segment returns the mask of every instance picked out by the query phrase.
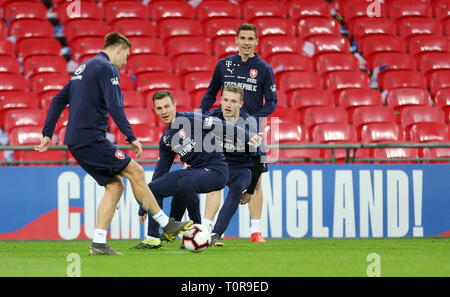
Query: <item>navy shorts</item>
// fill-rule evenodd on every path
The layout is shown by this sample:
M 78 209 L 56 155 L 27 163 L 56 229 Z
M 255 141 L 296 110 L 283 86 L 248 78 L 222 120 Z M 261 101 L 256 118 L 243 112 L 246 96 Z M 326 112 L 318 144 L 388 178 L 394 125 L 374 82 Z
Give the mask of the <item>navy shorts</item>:
M 70 152 L 84 170 L 95 179 L 99 185 L 103 186 L 113 177 L 120 174 L 132 159 L 128 155 L 120 150 L 108 140 L 104 139 L 105 140 L 100 140 L 90 143 L 85 144 L 69 145 L 68 147 Z

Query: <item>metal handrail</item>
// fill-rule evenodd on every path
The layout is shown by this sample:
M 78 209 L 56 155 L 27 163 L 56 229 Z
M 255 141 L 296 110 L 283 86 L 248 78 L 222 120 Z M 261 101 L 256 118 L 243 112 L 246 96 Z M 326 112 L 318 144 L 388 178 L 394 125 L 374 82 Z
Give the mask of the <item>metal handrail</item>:
M 366 162 L 431 162 L 435 161 L 446 162 L 450 162 L 450 158 L 361 158 L 355 158 L 357 149 L 374 148 L 450 148 L 450 143 L 445 142 L 413 143 L 400 142 L 396 143 L 308 143 L 272 144 L 265 147 L 269 149 L 327 149 L 331 150 L 331 158 L 285 158 L 275 160 L 280 163 L 293 162 L 328 162 L 335 163 L 335 149 L 346 149 L 346 156 L 345 163 Z M 65 145 L 54 145 L 49 147 L 49 150 L 61 150 L 63 156 L 62 160 L 28 160 L 0 161 L 0 165 L 42 164 L 49 164 L 72 165 L 75 163 L 70 160 L 66 160 L 65 153 L 69 148 Z M 0 151 L 11 150 L 34 150 L 34 145 L 17 145 L 13 146 L 5 145 L 0 145 Z M 158 149 L 160 145 L 154 144 L 146 144 L 141 147 L 146 150 L 149 149 Z M 145 163 L 156 163 L 158 159 L 137 159 L 137 161 Z M 132 149 L 131 145 L 116 145 L 120 149 Z M 176 162 L 180 162 L 178 159 Z

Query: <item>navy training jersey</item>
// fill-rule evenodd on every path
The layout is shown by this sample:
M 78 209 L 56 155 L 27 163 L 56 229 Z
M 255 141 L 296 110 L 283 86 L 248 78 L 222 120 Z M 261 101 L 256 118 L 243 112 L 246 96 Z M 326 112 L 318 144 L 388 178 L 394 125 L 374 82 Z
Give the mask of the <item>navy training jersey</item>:
M 253 161 L 252 157 L 255 153 L 250 152 L 247 144 L 239 141 L 233 137 L 227 137 L 226 132 L 221 143 L 223 147 L 224 154 L 226 158 L 228 165 L 238 167 L 242 167 L 251 168 L 253 165 Z M 247 113 L 241 109 L 240 112 L 240 116 L 237 120 L 236 125 L 244 129 L 249 129 L 254 131 L 251 132 L 256 133 L 256 122 L 247 121 L 251 116 Z M 225 120 L 221 108 L 217 108 L 207 113 L 207 116 L 212 116 L 217 117 L 222 120 Z
M 245 143 L 249 141 L 249 133 L 233 124 L 228 123 L 215 117 L 203 115 L 199 113 L 189 112 L 176 112 L 176 118 L 174 123 L 168 127 L 160 138 L 159 147 L 159 159 L 154 172 L 153 179 L 154 180 L 169 172 L 176 155 L 179 155 L 181 161 L 189 165 L 193 168 L 202 168 L 213 165 L 217 165 L 228 166 L 221 146 L 216 140 L 223 137 L 226 129 L 232 129 L 237 137 L 242 136 L 242 141 Z
M 235 84 L 241 87 L 244 91 L 244 107 L 245 111 L 256 118 L 266 117 L 273 113 L 276 107 L 277 101 L 275 81 L 273 71 L 270 65 L 256 55 L 245 62 L 243 62 L 241 57 L 236 53 L 236 54 L 220 59 L 216 65 L 214 73 L 211 81 L 200 107 L 204 113 L 210 110 L 216 100 L 216 96 L 221 88 L 225 87 L 229 84 Z
M 123 106 L 123 96 L 120 88 L 119 71 L 117 67 L 111 63 L 108 56 L 101 51 L 97 56 L 84 62 L 74 73 L 71 79 L 59 93 L 54 97 L 48 112 L 42 134 L 51 138 L 54 132 L 56 123 L 63 109 L 69 104 L 69 117 L 64 142 L 67 145 L 88 143 L 105 138 L 108 125 L 108 111 L 120 130 L 127 137 L 126 141 L 131 142 L 137 139 L 134 134 L 126 117 Z

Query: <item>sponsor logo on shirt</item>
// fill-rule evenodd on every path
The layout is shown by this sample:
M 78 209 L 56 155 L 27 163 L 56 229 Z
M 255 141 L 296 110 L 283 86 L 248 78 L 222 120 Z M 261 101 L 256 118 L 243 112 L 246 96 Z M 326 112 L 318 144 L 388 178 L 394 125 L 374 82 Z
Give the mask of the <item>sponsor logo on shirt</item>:
M 125 156 L 123 152 L 119 150 L 118 149 L 115 153 L 115 157 L 121 160 L 125 159 Z
M 119 85 L 119 81 L 118 77 L 113 77 L 115 78 L 111 78 L 111 81 L 112 85 Z

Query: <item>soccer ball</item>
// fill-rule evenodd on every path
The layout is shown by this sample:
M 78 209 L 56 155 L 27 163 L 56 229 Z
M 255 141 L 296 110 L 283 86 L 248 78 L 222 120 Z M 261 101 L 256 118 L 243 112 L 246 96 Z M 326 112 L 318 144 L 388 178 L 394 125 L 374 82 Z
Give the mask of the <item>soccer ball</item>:
M 184 248 L 190 251 L 195 252 L 200 252 L 206 249 L 209 245 L 211 241 L 211 235 L 208 231 L 203 225 L 199 224 L 193 224 L 183 233 L 182 240 Z

